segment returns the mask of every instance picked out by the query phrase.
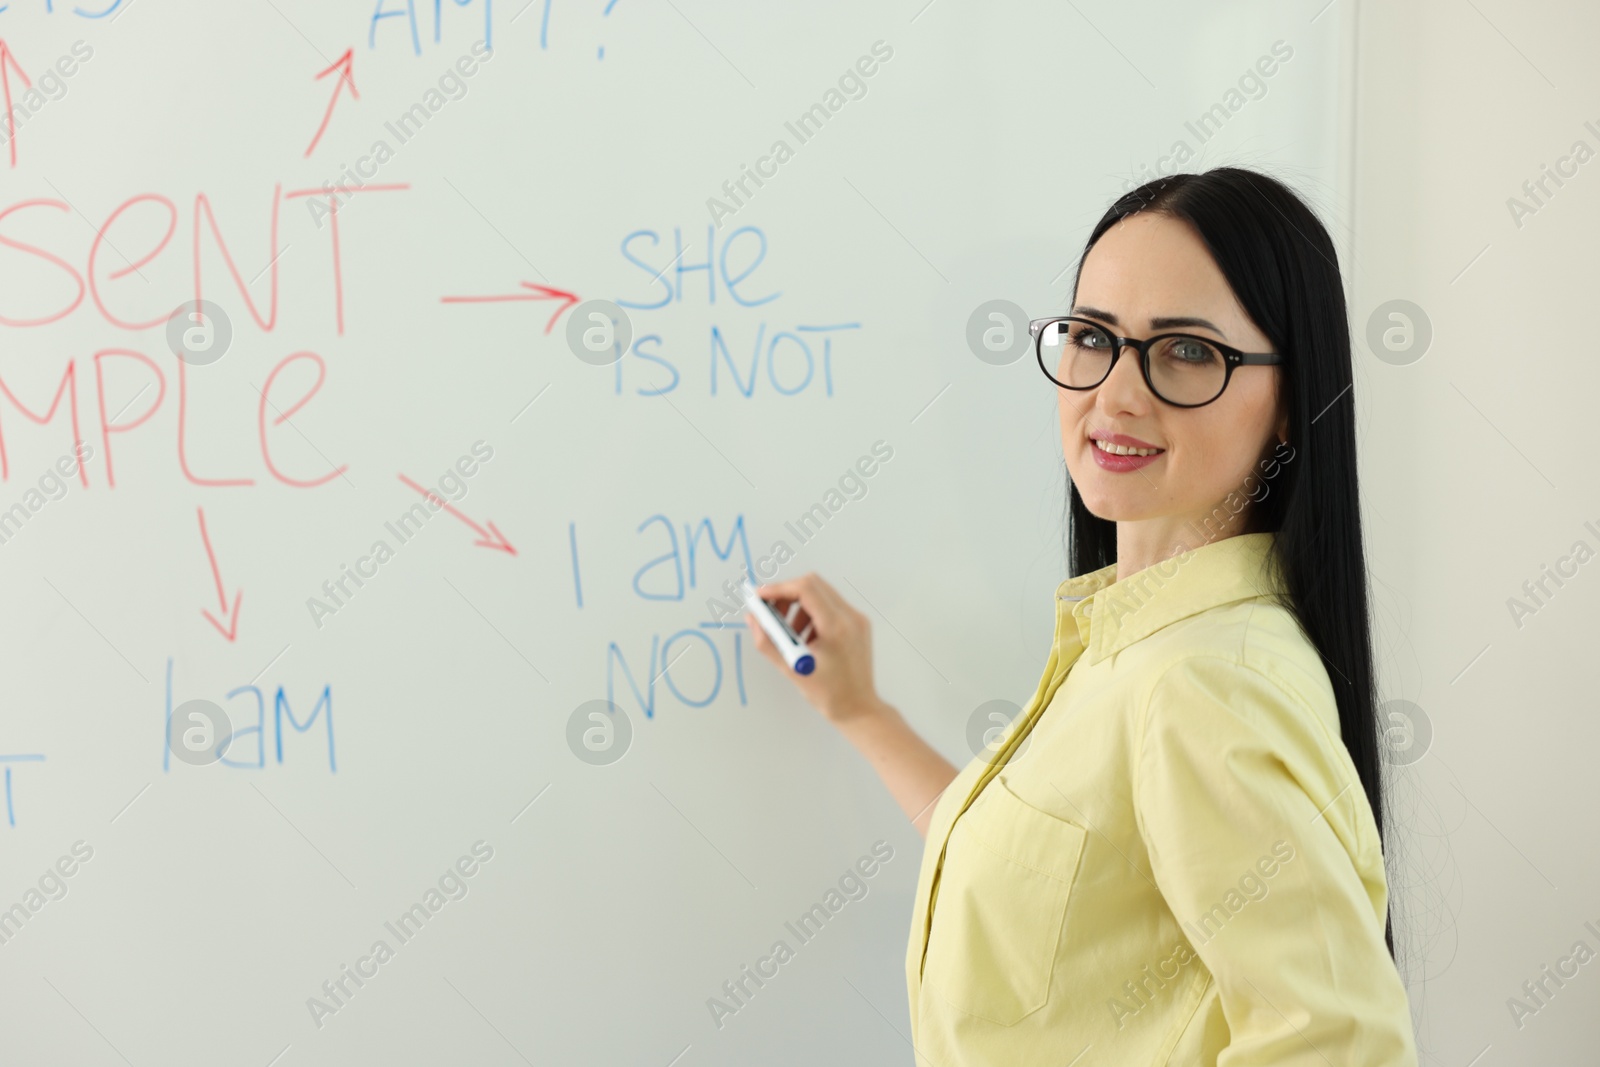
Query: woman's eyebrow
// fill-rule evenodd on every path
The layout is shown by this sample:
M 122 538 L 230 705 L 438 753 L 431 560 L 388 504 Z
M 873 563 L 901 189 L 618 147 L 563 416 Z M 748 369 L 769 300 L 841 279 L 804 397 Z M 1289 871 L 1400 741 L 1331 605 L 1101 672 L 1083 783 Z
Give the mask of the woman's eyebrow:
M 1202 327 L 1210 330 L 1225 338 L 1225 333 L 1207 319 L 1191 316 L 1168 316 L 1151 319 L 1151 328 L 1158 329 L 1185 327 Z M 1116 316 L 1109 312 L 1090 307 L 1078 306 L 1070 313 L 1100 319 L 1114 326 L 1121 326 Z

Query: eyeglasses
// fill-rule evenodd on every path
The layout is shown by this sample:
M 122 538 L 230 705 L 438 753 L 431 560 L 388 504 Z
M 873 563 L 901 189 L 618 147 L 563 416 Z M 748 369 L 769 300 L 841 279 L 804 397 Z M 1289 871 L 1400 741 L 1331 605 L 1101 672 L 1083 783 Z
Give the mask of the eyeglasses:
M 1139 353 L 1142 375 L 1153 396 L 1177 407 L 1199 407 L 1216 400 L 1225 389 L 1235 368 L 1244 365 L 1272 365 L 1284 363 L 1283 355 L 1275 353 L 1246 353 L 1211 339 L 1180 333 L 1160 334 L 1144 340 L 1116 336 L 1099 324 L 1084 318 L 1063 316 L 1032 320 L 1028 324 L 1041 370 L 1059 387 L 1081 391 L 1098 387 L 1109 375 L 1124 346 L 1131 346 Z

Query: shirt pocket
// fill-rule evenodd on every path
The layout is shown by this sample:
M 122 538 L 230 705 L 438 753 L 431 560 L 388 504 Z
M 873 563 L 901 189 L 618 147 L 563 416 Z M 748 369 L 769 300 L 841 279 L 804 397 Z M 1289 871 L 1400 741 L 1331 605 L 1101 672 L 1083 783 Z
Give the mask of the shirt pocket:
M 997 775 L 953 826 L 948 838 L 934 905 L 922 975 L 923 985 L 942 1001 L 966 1013 L 1009 1027 L 1044 1005 L 1047 1000 L 1069 898 L 1087 835 L 1085 830 L 1021 801 Z

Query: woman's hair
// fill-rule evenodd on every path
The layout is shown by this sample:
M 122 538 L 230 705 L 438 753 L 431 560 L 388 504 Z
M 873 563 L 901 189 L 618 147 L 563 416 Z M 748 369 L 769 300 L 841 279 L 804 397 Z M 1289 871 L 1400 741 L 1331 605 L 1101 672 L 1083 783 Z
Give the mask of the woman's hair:
M 1319 219 L 1295 193 L 1273 178 L 1242 168 L 1220 167 L 1201 173 L 1158 178 L 1127 193 L 1113 203 L 1089 235 L 1083 257 L 1114 224 L 1130 215 L 1151 211 L 1188 223 L 1200 238 L 1251 320 L 1286 359 L 1281 366 L 1281 397 L 1288 415 L 1290 457 L 1246 517 L 1251 531 L 1275 531 L 1278 566 L 1290 610 L 1326 665 L 1337 703 L 1343 741 L 1357 770 L 1382 839 L 1385 822 L 1365 567 L 1358 493 L 1351 346 L 1343 288 L 1334 245 Z M 1079 576 L 1116 561 L 1116 523 L 1090 514 L 1075 486 L 1069 488 L 1071 573 Z M 1385 941 L 1394 954 L 1393 932 L 1386 916 Z

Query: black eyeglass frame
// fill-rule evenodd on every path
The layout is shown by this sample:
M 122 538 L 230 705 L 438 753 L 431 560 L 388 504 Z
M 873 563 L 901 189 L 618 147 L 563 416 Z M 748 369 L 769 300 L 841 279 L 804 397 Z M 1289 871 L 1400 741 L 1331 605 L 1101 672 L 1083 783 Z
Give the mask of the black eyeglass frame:
M 1181 408 L 1195 408 L 1212 403 L 1225 392 L 1235 368 L 1247 365 L 1278 365 L 1285 362 L 1285 357 L 1278 353 L 1248 353 L 1213 339 L 1193 334 L 1177 332 L 1158 334 L 1144 340 L 1119 336 L 1103 324 L 1080 316 L 1054 316 L 1029 321 L 1037 363 L 1050 381 L 1061 388 L 1082 391 L 1098 388 L 1109 376 L 1125 347 L 1132 347 L 1138 352 L 1142 377 L 1151 394 L 1164 403 Z M 1149 352 L 1156 342 L 1175 337 L 1196 341 L 1221 351 L 1224 358 L 1224 379 L 1217 393 L 1208 400 L 1190 404 L 1181 403 L 1167 399 L 1156 388 L 1151 378 Z M 1110 338 L 1115 347 L 1102 379 L 1090 386 L 1071 386 L 1058 381 L 1045 364 L 1042 351 L 1043 331 L 1049 324 L 1074 321 L 1092 327 Z

